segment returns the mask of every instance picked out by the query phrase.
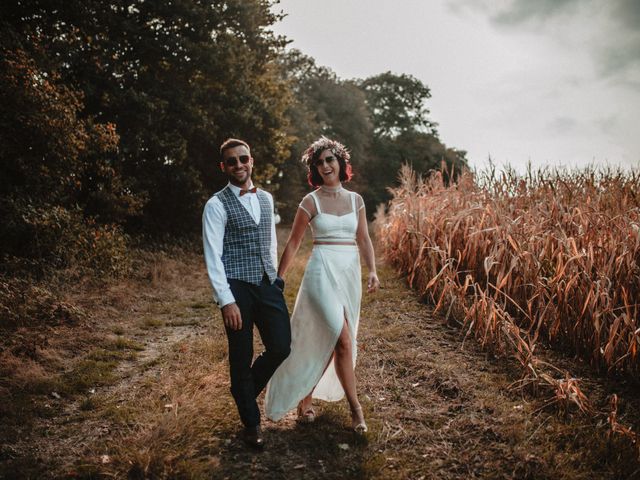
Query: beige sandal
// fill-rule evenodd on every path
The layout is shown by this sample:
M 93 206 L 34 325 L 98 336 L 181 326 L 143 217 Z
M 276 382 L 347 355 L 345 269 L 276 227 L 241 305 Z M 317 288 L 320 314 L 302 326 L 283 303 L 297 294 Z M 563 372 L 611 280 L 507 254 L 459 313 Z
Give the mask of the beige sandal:
M 303 411 L 302 408 L 302 402 L 300 402 L 297 409 L 298 421 L 301 423 L 313 423 L 316 418 L 316 413 L 312 406 L 309 407 Z

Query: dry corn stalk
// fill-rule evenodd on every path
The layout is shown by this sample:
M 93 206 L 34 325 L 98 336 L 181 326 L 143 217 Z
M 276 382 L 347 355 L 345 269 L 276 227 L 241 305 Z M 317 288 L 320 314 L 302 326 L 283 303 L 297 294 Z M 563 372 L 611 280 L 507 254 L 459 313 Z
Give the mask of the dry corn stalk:
M 640 176 L 635 172 L 585 170 L 577 172 L 540 170 L 520 177 L 510 170 L 498 175 L 493 170 L 479 177 L 467 171 L 462 173 L 455 184 L 447 185 L 439 172 L 423 180 L 405 166 L 400 173 L 400 186 L 392 190 L 393 198 L 386 213 L 380 209 L 376 222 L 377 237 L 386 258 L 407 276 L 412 286 L 433 300 L 438 309 L 455 310 L 463 320 L 467 335 L 474 335 L 481 343 L 497 352 L 514 356 L 523 369 L 523 379 L 516 384 L 549 391 L 550 402 L 565 408 L 574 403 L 582 412 L 592 412 L 592 407 L 581 391 L 577 380 L 566 374 L 558 376 L 555 367 L 539 362 L 534 355 L 536 344 L 541 341 L 583 356 L 597 369 L 639 377 L 640 328 L 638 324 L 640 289 Z
M 532 342 L 541 340 L 572 350 L 601 369 L 626 373 L 638 378 L 639 372 L 640 327 L 638 323 L 640 290 L 640 179 L 636 173 L 591 170 L 569 173 L 542 171 L 521 178 L 509 171 L 500 175 L 488 174 L 478 180 L 469 172 L 463 172 L 456 184 L 446 185 L 440 172 L 423 181 L 406 166 L 401 172 L 401 186 L 392 190 L 394 197 L 386 214 L 380 214 L 376 222 L 378 236 L 386 258 L 407 275 L 411 285 L 441 306 L 450 303 L 453 295 L 461 300 L 472 294 L 477 305 L 473 311 L 473 329 L 483 332 L 483 343 L 493 338 L 500 320 L 507 314 Z
M 630 440 L 636 448 L 636 453 L 640 459 L 640 435 L 632 430 L 632 429 L 617 422 L 617 415 L 618 399 L 616 394 L 612 394 L 610 398 L 610 411 L 608 417 L 608 423 L 610 428 L 609 433 L 610 439 L 615 434 L 620 435 Z

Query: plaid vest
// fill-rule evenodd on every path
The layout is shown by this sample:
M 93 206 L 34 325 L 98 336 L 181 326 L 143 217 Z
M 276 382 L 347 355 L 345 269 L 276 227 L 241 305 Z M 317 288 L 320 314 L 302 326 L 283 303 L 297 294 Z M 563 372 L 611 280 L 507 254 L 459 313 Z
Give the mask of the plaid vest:
M 269 280 L 273 283 L 277 275 L 270 252 L 272 215 L 271 208 L 267 195 L 259 189 L 256 193 L 260 206 L 260 223 L 256 224 L 252 217 L 230 188 L 225 188 L 215 194 L 219 199 L 224 207 L 227 215 L 227 221 L 223 241 L 222 261 L 227 278 L 235 279 L 257 285 L 261 283 L 264 273 L 268 275 Z

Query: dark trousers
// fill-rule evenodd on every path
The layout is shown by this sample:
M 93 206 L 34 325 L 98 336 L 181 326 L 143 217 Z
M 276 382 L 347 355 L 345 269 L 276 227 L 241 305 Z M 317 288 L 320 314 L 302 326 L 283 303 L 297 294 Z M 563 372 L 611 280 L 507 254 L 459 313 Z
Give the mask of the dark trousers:
M 243 327 L 239 330 L 226 329 L 228 339 L 231 386 L 231 392 L 236 403 L 243 424 L 247 427 L 253 427 L 260 424 L 260 413 L 256 400 L 277 368 L 286 358 L 290 352 L 291 336 L 289 316 L 281 288 L 271 283 L 265 274 L 260 285 L 255 285 L 239 280 L 227 279 L 241 313 Z M 265 349 L 253 362 L 253 330 L 254 323 L 258 330 Z

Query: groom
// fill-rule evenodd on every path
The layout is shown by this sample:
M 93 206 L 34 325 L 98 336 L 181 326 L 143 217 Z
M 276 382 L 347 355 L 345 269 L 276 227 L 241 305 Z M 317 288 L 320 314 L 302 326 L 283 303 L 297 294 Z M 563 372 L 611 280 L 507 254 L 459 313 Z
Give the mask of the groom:
M 205 204 L 203 216 L 203 237 L 205 261 L 214 294 L 214 298 L 221 310 L 228 340 L 231 388 L 244 427 L 242 439 L 252 447 L 263 448 L 264 440 L 260 427 L 260 413 L 256 400 L 277 368 L 289 354 L 291 337 L 288 311 L 283 296 L 284 281 L 277 276 L 277 242 L 275 230 L 273 198 L 270 194 L 254 186 L 251 179 L 254 162 L 248 143 L 237 139 L 228 139 L 220 147 L 220 168 L 227 175 L 229 183 Z M 258 328 L 265 350 L 253 361 L 253 324 Z

